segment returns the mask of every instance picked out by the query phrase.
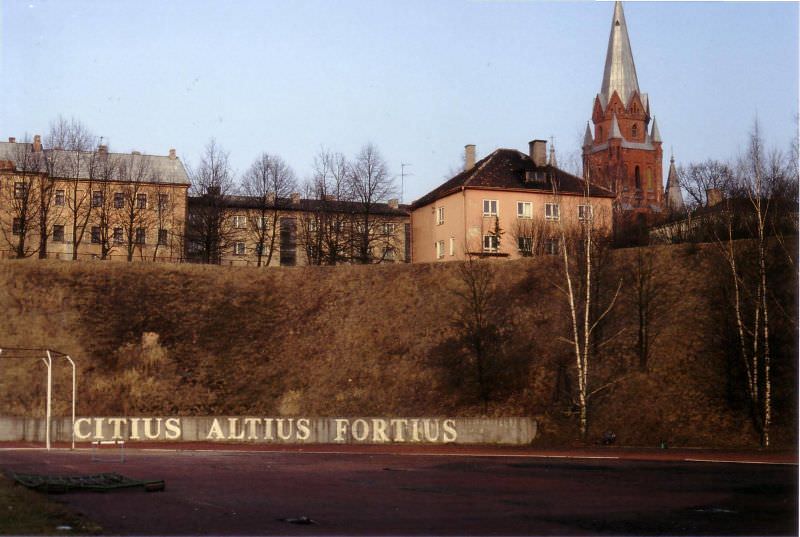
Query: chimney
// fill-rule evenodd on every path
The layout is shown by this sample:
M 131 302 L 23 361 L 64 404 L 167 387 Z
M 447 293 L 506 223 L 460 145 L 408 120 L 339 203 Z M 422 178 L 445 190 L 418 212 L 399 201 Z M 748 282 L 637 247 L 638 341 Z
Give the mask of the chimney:
M 389 208 L 394 209 L 398 209 L 399 207 L 399 201 L 397 198 L 393 198 L 388 200 L 388 204 Z
M 529 155 L 535 166 L 538 167 L 544 166 L 547 164 L 546 159 L 546 140 L 533 140 L 529 142 Z
M 34 136 L 33 143 L 33 151 L 36 152 L 40 152 L 42 149 L 41 136 L 37 134 L 37 135 Z
M 290 198 L 291 196 L 291 201 L 293 205 L 299 205 L 300 203 L 300 194 L 298 193 L 291 193 Z
M 177 158 L 176 155 L 176 151 L 174 148 L 170 148 L 169 151 L 169 159 L 174 160 Z
M 132 151 L 131 154 L 134 155 L 141 155 L 141 152 L 139 151 Z
M 214 185 L 207 187 L 207 195 L 210 196 L 220 196 L 221 194 L 221 190 L 220 186 Z
M 707 206 L 712 207 L 718 204 L 723 201 L 724 196 L 722 190 L 715 188 L 706 189 L 707 202 Z
M 98 146 L 98 153 L 101 155 L 107 155 L 108 151 L 108 149 L 107 145 L 104 145 L 102 144 Z
M 16 138 L 14 137 L 9 137 L 8 140 L 9 143 L 16 143 Z
M 468 171 L 474 167 L 476 159 L 475 154 L 475 144 L 469 144 L 465 146 L 465 160 L 464 171 Z

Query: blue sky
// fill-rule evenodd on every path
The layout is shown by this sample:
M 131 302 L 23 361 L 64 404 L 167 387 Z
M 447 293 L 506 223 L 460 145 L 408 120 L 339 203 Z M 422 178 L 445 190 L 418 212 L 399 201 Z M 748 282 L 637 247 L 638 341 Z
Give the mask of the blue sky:
M 311 174 L 313 156 L 322 147 L 352 155 L 366 142 L 377 144 L 394 174 L 400 175 L 400 162 L 410 163 L 403 193 L 407 202 L 423 195 L 459 166 L 464 144 L 475 143 L 480 158 L 499 146 L 525 150 L 530 139 L 554 137 L 560 163 L 565 165 L 576 153 L 601 80 L 613 7 L 611 2 L 439 1 L 322 0 L 316 1 L 82 1 L 0 0 L 0 137 L 42 134 L 59 114 L 80 119 L 115 150 L 165 154 L 173 146 L 186 163 L 195 163 L 211 136 L 229 151 L 236 171 L 243 172 L 262 150 L 283 156 L 303 179 Z M 648 95 L 664 141 L 666 169 L 671 146 L 679 163 L 733 157 L 744 145 L 756 114 L 769 145 L 787 149 L 796 132 L 798 108 L 798 3 L 627 2 L 624 6 L 640 87 Z

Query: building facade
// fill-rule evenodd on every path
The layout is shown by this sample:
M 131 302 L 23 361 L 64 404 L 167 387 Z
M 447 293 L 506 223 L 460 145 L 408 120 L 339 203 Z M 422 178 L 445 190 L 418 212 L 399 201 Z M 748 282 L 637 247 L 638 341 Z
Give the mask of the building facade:
M 617 1 L 614 9 L 601 88 L 594 100 L 591 121 L 593 128 L 587 123 L 583 147 L 583 174 L 587 180 L 611 190 L 615 195 L 615 210 L 618 221 L 630 220 L 651 221 L 663 211 L 662 160 L 662 139 L 655 119 L 652 115 L 648 94 L 640 91 L 625 19 L 621 2 Z
M 357 202 L 336 200 L 304 199 L 297 193 L 288 198 L 275 199 L 230 195 L 217 198 L 213 194 L 188 198 L 189 216 L 187 231 L 188 260 L 192 261 L 216 263 L 235 266 L 280 267 L 358 263 L 365 264 L 410 262 L 410 220 L 408 206 L 400 205 L 397 200 L 365 206 Z
M 164 156 L 109 152 L 103 144 L 93 151 L 75 151 L 42 147 L 41 139 L 37 134 L 31 142 L 17 142 L 13 137 L 0 145 L 0 257 L 33 257 L 64 259 L 107 259 L 120 260 L 179 261 L 183 258 L 187 192 L 189 180 L 183 165 L 173 149 Z
M 498 149 L 476 163 L 473 145 L 466 146 L 466 169 L 412 204 L 411 222 L 413 242 L 412 255 L 414 262 L 464 260 L 469 256 L 516 258 L 544 254 L 558 254 L 561 237 L 582 225 L 590 224 L 610 233 L 612 224 L 612 203 L 615 195 L 609 190 L 593 185 L 558 168 L 546 158 L 546 142 L 541 140 L 530 141 L 528 154 L 512 149 Z

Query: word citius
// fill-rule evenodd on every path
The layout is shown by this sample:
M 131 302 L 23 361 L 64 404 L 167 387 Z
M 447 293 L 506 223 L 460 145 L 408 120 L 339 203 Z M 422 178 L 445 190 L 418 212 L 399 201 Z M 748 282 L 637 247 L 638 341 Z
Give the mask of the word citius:
M 98 417 L 76 419 L 74 423 L 75 440 L 213 441 L 344 443 L 373 443 L 406 442 L 448 443 L 457 441 L 458 435 L 456 420 L 431 418 L 272 418 L 238 417 L 215 418 L 191 417 L 187 418 L 173 417 Z

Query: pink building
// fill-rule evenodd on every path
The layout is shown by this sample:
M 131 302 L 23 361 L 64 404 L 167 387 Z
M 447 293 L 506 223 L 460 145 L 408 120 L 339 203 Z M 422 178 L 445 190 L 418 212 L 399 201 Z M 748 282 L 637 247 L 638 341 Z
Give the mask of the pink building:
M 611 233 L 614 192 L 587 182 L 556 167 L 552 151 L 548 162 L 545 140 L 534 140 L 529 143 L 529 155 L 513 149 L 499 149 L 475 163 L 475 146 L 466 145 L 465 170 L 411 204 L 412 258 L 414 262 L 464 260 L 467 255 L 514 258 L 533 255 L 558 253 L 561 233 L 578 226 L 590 224 L 601 230 Z

